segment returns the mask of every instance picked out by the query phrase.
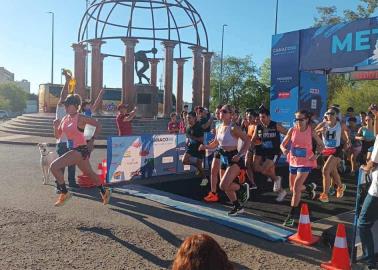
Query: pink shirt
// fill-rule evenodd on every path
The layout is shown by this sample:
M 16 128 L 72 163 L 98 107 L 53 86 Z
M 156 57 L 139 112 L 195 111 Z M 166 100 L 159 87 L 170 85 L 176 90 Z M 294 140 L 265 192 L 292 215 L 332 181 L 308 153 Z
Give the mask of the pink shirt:
M 299 128 L 293 127 L 293 131 L 292 131 L 290 152 L 288 158 L 290 166 L 297 167 L 306 167 L 315 168 L 317 165 L 316 160 L 309 160 L 314 154 L 312 150 L 312 129 L 310 125 L 305 131 L 301 132 Z
M 72 141 L 73 143 L 73 147 L 75 148 L 82 145 L 87 145 L 86 140 L 84 136 L 84 133 L 78 130 L 78 118 L 79 114 L 77 113 L 72 117 L 69 115 L 67 115 L 63 118 L 59 128 L 62 132 L 62 133 L 66 135 L 67 139 Z

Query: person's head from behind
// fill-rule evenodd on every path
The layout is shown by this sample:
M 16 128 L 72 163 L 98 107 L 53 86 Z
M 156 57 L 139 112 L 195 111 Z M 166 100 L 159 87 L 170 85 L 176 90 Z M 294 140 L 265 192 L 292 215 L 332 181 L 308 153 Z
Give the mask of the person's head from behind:
M 264 106 L 260 108 L 259 113 L 259 118 L 261 123 L 265 125 L 268 125 L 269 124 L 271 119 L 270 115 L 270 111 L 266 108 Z
M 356 117 L 352 116 L 354 117 L 349 117 L 348 120 L 348 124 L 350 128 L 354 129 L 357 125 L 357 121 Z
M 91 106 L 90 102 L 87 101 L 83 101 L 81 107 L 81 112 L 89 111 L 91 108 Z
M 176 113 L 172 112 L 170 115 L 170 117 L 171 121 L 176 122 L 177 121 L 177 117 Z
M 79 109 L 81 105 L 81 97 L 77 94 L 70 94 L 72 95 L 68 95 L 64 102 L 66 113 L 72 115 L 78 112 Z
M 352 107 L 348 107 L 346 113 L 346 115 L 350 117 L 354 116 L 354 108 Z
M 184 107 L 184 111 L 188 112 L 188 105 L 184 105 L 183 109 Z
M 232 270 L 233 268 L 232 264 L 229 261 L 227 255 L 224 251 L 215 240 L 211 237 L 205 234 L 197 234 L 186 238 L 180 247 L 176 255 L 173 263 L 172 270 L 200 270 L 204 269 L 209 270 Z
M 197 117 L 196 112 L 192 111 L 187 114 L 187 119 L 188 123 L 190 126 L 194 126 L 197 121 Z
M 127 112 L 127 107 L 128 107 L 127 105 L 122 103 L 123 104 L 119 104 L 117 108 L 117 110 L 118 110 L 120 114 L 126 114 Z

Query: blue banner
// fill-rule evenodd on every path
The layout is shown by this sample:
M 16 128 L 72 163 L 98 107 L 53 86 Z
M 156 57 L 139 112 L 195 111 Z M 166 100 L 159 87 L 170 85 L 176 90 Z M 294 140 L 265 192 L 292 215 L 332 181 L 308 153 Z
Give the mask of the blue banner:
M 300 70 L 312 70 L 362 66 L 378 64 L 378 45 L 377 41 L 378 35 L 378 17 L 372 17 L 374 18 L 362 19 L 351 22 L 303 30 L 301 30 L 300 43 Z
M 327 82 L 326 75 L 322 74 L 319 74 L 311 72 L 301 72 L 300 79 L 300 84 L 299 107 L 300 109 L 304 109 L 313 113 L 316 119 L 321 121 L 325 112 L 327 108 Z
M 281 122 L 283 126 L 287 127 L 291 126 L 291 120 L 298 107 L 299 77 L 299 31 L 296 31 L 283 34 L 275 35 L 272 40 L 271 65 L 271 79 L 270 108 L 272 118 L 276 121 Z

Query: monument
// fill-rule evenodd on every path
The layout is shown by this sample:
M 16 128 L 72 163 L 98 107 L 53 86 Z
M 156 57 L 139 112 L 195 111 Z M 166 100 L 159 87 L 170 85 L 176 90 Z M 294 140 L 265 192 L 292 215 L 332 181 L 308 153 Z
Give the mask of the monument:
M 75 76 L 77 84 L 77 92 L 84 97 L 86 67 L 88 54 L 91 54 L 91 85 L 90 96 L 95 98 L 103 87 L 103 68 L 105 59 L 115 57 L 121 59 L 122 69 L 122 102 L 128 104 L 131 109 L 137 104 L 139 117 L 153 117 L 157 115 L 158 95 L 157 80 L 158 64 L 162 61 L 164 65 L 164 97 L 163 116 L 168 118 L 173 109 L 173 79 L 176 74 L 176 100 L 175 109 L 179 114 L 183 108 L 184 65 L 188 61 L 192 61 L 193 67 L 192 90 L 192 100 L 193 106 L 199 105 L 208 107 L 210 95 L 210 74 L 212 53 L 208 51 L 208 38 L 206 28 L 200 15 L 188 0 L 114 0 L 110 1 L 94 0 L 83 15 L 79 29 L 77 43 L 72 46 L 75 53 Z M 102 52 L 103 46 L 111 43 L 123 44 L 125 53 L 121 55 Z M 139 83 L 135 83 L 134 67 Z M 144 73 L 150 68 L 150 78 Z M 162 49 L 156 49 L 159 42 Z M 179 21 L 174 17 L 181 16 Z M 148 51 L 143 48 L 153 48 Z M 161 50 L 161 55 L 156 57 Z M 137 67 L 140 62 L 142 67 Z M 147 56 L 152 53 L 151 57 Z M 141 26 L 140 22 L 144 22 Z

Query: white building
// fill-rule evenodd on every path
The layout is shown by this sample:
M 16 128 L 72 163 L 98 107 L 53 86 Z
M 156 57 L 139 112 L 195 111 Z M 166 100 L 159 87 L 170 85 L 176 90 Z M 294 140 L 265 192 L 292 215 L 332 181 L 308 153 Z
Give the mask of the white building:
M 30 93 L 30 82 L 26 80 L 16 81 L 14 79 L 14 74 L 3 67 L 0 67 L 0 84 L 5 83 L 13 82 L 14 83 L 27 93 Z

